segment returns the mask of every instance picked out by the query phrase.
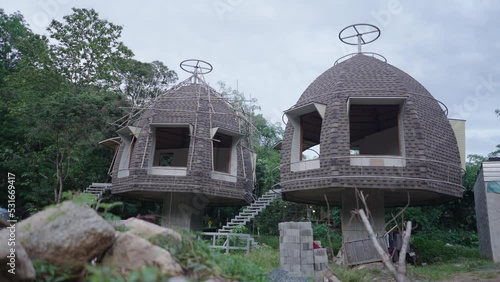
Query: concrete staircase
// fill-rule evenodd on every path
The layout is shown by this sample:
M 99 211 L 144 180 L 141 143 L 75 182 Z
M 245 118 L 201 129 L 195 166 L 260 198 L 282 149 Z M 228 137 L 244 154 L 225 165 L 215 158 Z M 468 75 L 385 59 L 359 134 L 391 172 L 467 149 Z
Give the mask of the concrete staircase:
M 95 195 L 95 199 L 98 200 L 99 200 L 103 197 L 104 193 L 111 189 L 112 185 L 111 183 L 92 183 L 91 185 L 86 188 L 83 192 L 83 193 L 87 193 Z
M 281 192 L 280 188 L 275 190 L 271 190 L 267 192 L 249 206 L 242 211 L 234 218 L 220 229 L 217 231 L 220 233 L 231 233 L 235 227 L 245 225 L 259 214 L 273 202 L 277 199 L 281 197 Z M 253 242 L 253 238 L 252 237 L 252 245 L 257 242 Z

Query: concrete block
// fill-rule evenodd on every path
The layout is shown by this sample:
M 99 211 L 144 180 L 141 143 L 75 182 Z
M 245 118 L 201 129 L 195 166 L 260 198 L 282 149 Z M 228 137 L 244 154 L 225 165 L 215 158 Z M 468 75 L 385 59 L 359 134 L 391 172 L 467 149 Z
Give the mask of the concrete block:
M 293 272 L 300 273 L 300 264 L 295 264 L 291 266 L 291 270 L 289 271 Z
M 301 271 L 310 271 L 314 272 L 314 264 L 302 264 L 301 267 Z
M 311 242 L 302 242 L 301 244 L 302 248 L 300 249 L 305 250 L 313 250 L 313 243 Z
M 302 242 L 311 242 L 312 244 L 313 240 L 313 236 L 300 236 L 301 243 Z
M 285 264 L 296 265 L 300 265 L 301 263 L 301 258 L 295 257 L 286 257 L 284 258 L 284 262 Z
M 301 248 L 300 244 L 296 243 L 284 243 L 283 243 L 281 248 L 280 246 L 280 250 L 282 249 L 295 250 L 299 250 L 299 252 Z
M 314 264 L 314 260 L 311 256 L 311 258 L 307 257 L 302 257 L 300 258 L 301 264 L 302 265 L 312 265 Z
M 307 257 L 314 258 L 314 254 L 313 250 L 302 250 L 301 253 L 301 257 Z
M 313 236 L 313 234 L 312 229 L 301 229 L 300 232 L 300 236 Z
M 327 254 L 326 252 L 326 248 L 320 248 L 318 249 L 314 249 L 314 256 L 326 256 Z
M 324 264 L 316 263 L 314 265 L 314 270 L 317 271 L 322 271 L 324 268 Z
M 314 274 L 314 265 L 312 264 L 308 264 L 304 265 L 301 265 L 301 272 L 305 274 L 306 272 L 309 273 L 313 274 L 314 276 L 313 272 Z
M 282 269 L 288 272 L 291 271 L 292 271 L 292 265 L 288 264 L 281 264 Z
M 297 224 L 299 227 L 299 229 L 312 229 L 312 227 L 311 222 L 297 222 Z
M 302 230 L 296 229 L 287 229 L 283 230 L 284 232 L 284 236 L 289 236 L 300 237 L 300 231 Z
M 299 250 L 288 250 L 288 256 L 293 257 L 301 258 L 299 257 L 301 257 L 301 251 Z
M 299 244 L 300 242 L 300 237 L 292 236 L 283 236 L 285 237 L 280 237 L 282 238 L 282 242 L 285 243 L 292 243 Z
M 314 256 L 314 262 L 317 263 L 327 263 L 328 261 L 328 260 L 327 256 Z

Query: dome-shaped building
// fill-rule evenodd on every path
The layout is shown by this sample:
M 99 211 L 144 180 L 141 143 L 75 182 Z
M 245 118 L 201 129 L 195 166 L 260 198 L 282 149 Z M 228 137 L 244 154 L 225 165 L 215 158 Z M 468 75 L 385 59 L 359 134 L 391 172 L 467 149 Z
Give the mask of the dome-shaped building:
M 201 230 L 204 209 L 209 205 L 241 205 L 251 200 L 254 187 L 255 155 L 250 148 L 248 140 L 248 120 L 223 97 L 208 85 L 202 77 L 208 70 L 202 67 L 199 60 L 181 66 L 193 67 L 192 76 L 162 94 L 140 112 L 139 118 L 118 130 L 119 146 L 112 171 L 112 193 L 126 198 L 163 202 L 162 225 Z
M 461 161 L 456 138 L 442 104 L 437 100 L 418 82 L 408 74 L 382 60 L 360 52 L 328 69 L 310 84 L 293 107 L 284 112 L 288 119 L 281 147 L 281 187 L 284 199 L 291 201 L 324 205 L 327 198 L 330 205 L 342 206 L 343 226 L 344 241 L 367 237 L 364 227 L 351 222 L 351 211 L 357 207 L 354 189 L 364 190 L 370 195 L 368 200 L 376 231 L 382 232 L 384 224 L 384 208 L 409 205 L 430 205 L 442 203 L 462 196 L 463 188 L 461 182 L 462 172 Z M 317 157 L 305 157 L 308 149 L 316 151 Z

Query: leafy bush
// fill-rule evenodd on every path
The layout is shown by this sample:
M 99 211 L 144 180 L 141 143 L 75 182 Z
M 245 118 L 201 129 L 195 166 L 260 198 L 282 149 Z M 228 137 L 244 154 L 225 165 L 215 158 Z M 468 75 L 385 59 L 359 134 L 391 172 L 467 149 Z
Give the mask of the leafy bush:
M 210 248 L 206 242 L 198 239 L 198 235 L 185 232 L 180 243 L 162 236 L 158 236 L 151 239 L 151 242 L 169 251 L 176 260 L 190 276 L 197 280 L 204 278 L 215 277 L 222 277 L 226 279 L 240 281 L 265 281 L 265 273 L 260 267 L 246 260 L 239 260 L 240 256 L 230 255 L 225 255 L 217 252 Z
M 35 270 L 36 276 L 37 281 L 48 282 L 55 282 L 66 281 L 79 276 L 72 275 L 72 270 L 68 267 L 58 267 L 51 264 L 45 261 L 39 260 L 33 260 L 32 263 Z
M 263 246 L 267 245 L 268 246 L 273 249 L 275 249 L 279 250 L 279 236 L 258 236 L 260 237 L 256 237 L 256 241 Z
M 476 232 L 474 231 L 458 230 L 454 230 L 450 229 L 446 230 L 435 228 L 436 229 L 415 233 L 420 237 L 430 240 L 435 240 L 435 238 L 439 238 L 439 240 L 453 245 L 460 245 L 469 247 L 473 247 L 477 248 L 479 245 L 479 239 Z
M 451 245 L 447 246 L 445 242 L 438 240 L 430 240 L 424 237 L 419 236 L 415 236 L 412 241 L 411 244 L 415 251 L 417 255 L 417 263 L 423 263 L 421 262 L 429 263 L 444 262 L 453 260 L 459 258 L 479 258 L 479 250 L 475 248 L 457 245 Z
M 326 224 L 313 224 L 312 226 L 313 232 L 313 236 L 315 241 L 321 241 L 322 248 L 323 247 L 328 247 L 329 249 L 328 230 L 328 225 Z M 332 246 L 334 253 L 338 252 L 342 245 L 342 235 L 339 233 L 332 230 L 330 230 L 330 234 L 332 243 Z

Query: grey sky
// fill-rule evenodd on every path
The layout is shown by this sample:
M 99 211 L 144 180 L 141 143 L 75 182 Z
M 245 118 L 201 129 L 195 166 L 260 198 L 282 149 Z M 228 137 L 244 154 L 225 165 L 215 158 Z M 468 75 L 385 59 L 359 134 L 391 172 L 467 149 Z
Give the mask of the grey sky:
M 281 120 L 282 111 L 292 106 L 310 83 L 333 64 L 336 59 L 348 53 L 357 51 L 355 47 L 342 44 L 338 39 L 338 32 L 347 25 L 362 22 L 376 24 L 383 32 L 376 42 L 365 46 L 363 50 L 377 52 L 385 56 L 389 63 L 410 74 L 426 87 L 436 98 L 446 104 L 450 111 L 449 117 L 466 119 L 467 154 L 486 154 L 495 150 L 495 146 L 500 143 L 500 118 L 496 117 L 494 110 L 500 107 L 500 40 L 498 36 L 500 1 L 405 1 L 389 0 L 367 1 L 283 1 L 218 0 L 196 1 L 98 1 L 46 0 L 32 1 L 24 0 L 8 1 L 2 0 L 1 6 L 9 13 L 20 10 L 35 32 L 43 33 L 51 18 L 60 19 L 71 12 L 72 7 L 94 8 L 101 17 L 124 27 L 122 40 L 134 51 L 137 60 L 146 61 L 160 60 L 178 73 L 181 80 L 188 76 L 178 67 L 181 60 L 198 57 L 211 63 L 215 70 L 205 77 L 215 87 L 218 80 L 226 81 L 228 85 L 235 87 L 238 79 L 239 90 L 258 99 L 263 115 L 276 122 Z

